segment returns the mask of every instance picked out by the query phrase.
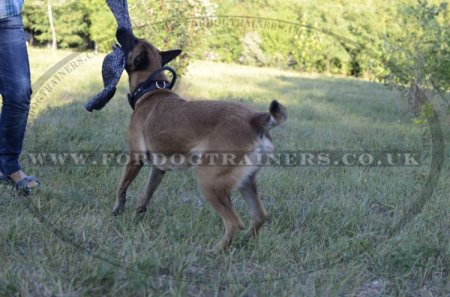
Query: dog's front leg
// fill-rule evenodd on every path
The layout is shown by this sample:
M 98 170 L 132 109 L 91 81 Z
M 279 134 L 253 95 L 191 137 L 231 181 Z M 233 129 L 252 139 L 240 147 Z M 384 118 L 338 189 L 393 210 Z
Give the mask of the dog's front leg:
M 123 176 L 121 180 L 117 189 L 115 206 L 113 211 L 113 215 L 117 215 L 124 210 L 125 205 L 126 201 L 126 192 L 128 187 L 138 174 L 143 166 L 142 162 L 138 161 L 131 160 L 126 166 Z
M 138 203 L 137 213 L 142 213 L 146 212 L 148 204 L 157 188 L 161 182 L 164 176 L 165 172 L 165 171 L 161 170 L 156 167 L 153 167 L 147 183 L 146 189 Z

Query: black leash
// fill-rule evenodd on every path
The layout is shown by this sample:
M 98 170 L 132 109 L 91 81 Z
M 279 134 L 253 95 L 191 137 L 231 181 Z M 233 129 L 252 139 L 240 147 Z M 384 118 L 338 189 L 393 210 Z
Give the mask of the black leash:
M 128 94 L 128 99 L 129 103 L 133 110 L 134 110 L 135 105 L 139 98 L 143 96 L 144 94 L 154 90 L 161 89 L 165 89 L 169 90 L 173 88 L 177 78 L 177 75 L 174 69 L 169 66 L 166 66 L 159 68 L 152 73 L 147 80 L 140 84 L 132 94 Z M 165 80 L 155 80 L 155 77 L 162 72 L 167 70 L 173 74 L 172 80 L 170 83 Z

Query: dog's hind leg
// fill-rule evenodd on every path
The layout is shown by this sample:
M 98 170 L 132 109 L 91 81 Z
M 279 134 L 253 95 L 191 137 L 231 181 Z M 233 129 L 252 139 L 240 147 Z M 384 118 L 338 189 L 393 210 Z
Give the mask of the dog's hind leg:
M 241 186 L 239 189 L 242 195 L 245 199 L 249 206 L 251 214 L 252 220 L 252 224 L 251 231 L 253 236 L 255 236 L 260 227 L 261 227 L 267 218 L 267 212 L 264 207 L 260 199 L 258 194 L 256 182 L 255 177 L 256 174 L 252 174 Z
M 143 213 L 147 210 L 147 206 L 157 188 L 161 182 L 164 176 L 165 172 L 165 171 L 161 170 L 156 167 L 153 167 L 147 183 L 145 191 L 139 201 L 137 211 L 139 213 Z
M 231 189 L 221 178 L 211 179 L 211 175 L 199 169 L 198 174 L 198 179 L 199 185 L 206 199 L 222 218 L 225 229 L 225 233 L 224 235 L 217 245 L 216 251 L 228 248 L 237 232 L 245 228 L 241 219 L 231 204 L 230 194 Z
M 117 215 L 124 210 L 125 205 L 126 201 L 126 192 L 129 186 L 138 174 L 143 166 L 142 160 L 132 158 L 126 166 L 124 173 L 117 189 L 115 206 L 113 210 L 113 215 Z

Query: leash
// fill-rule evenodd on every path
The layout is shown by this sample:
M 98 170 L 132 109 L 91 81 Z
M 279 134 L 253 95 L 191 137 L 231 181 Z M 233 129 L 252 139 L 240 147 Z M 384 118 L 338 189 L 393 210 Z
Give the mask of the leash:
M 132 94 L 128 94 L 128 100 L 131 107 L 134 110 L 135 105 L 139 98 L 145 94 L 149 92 L 154 90 L 161 89 L 171 90 L 176 82 L 177 75 L 175 70 L 169 66 L 165 66 L 160 68 L 159 68 L 152 73 L 144 82 L 140 84 Z M 172 80 L 170 84 L 165 80 L 155 80 L 155 77 L 162 72 L 167 70 L 173 74 Z

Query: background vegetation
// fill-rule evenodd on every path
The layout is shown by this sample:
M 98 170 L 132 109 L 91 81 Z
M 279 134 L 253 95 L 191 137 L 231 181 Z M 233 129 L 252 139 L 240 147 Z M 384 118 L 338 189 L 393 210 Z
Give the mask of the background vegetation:
M 449 45 L 444 38 L 448 36 L 449 21 L 447 3 L 436 0 L 369 1 L 365 0 L 341 1 L 322 0 L 312 1 L 275 0 L 253 1 L 169 0 L 159 1 L 129 0 L 129 6 L 137 34 L 153 39 L 161 48 L 183 46 L 187 39 L 192 39 L 202 29 L 201 35 L 189 49 L 196 58 L 208 58 L 223 62 L 238 62 L 257 65 L 289 67 L 300 70 L 348 74 L 360 76 L 366 72 L 374 70 L 367 61 L 368 55 L 383 55 L 387 42 L 394 43 L 400 49 L 404 49 L 405 44 L 398 43 L 406 38 L 413 38 L 413 46 L 423 42 L 423 35 L 427 35 L 428 41 L 439 36 L 440 45 Z M 60 48 L 98 48 L 102 51 L 108 51 L 113 42 L 115 27 L 114 19 L 103 0 L 53 0 L 52 5 L 57 38 L 57 43 Z M 24 12 L 26 29 L 33 35 L 35 45 L 45 45 L 51 42 L 51 34 L 48 19 L 47 0 L 26 0 Z M 276 26 L 268 26 L 262 22 L 219 20 L 217 25 L 207 26 L 222 16 L 248 16 L 274 19 L 301 25 L 288 31 Z M 341 38 L 336 38 L 322 34 L 318 30 L 332 32 Z M 204 22 L 192 21 L 191 17 L 205 17 Z M 344 38 L 354 41 L 357 46 L 345 43 Z
M 306 72 L 314 72 L 346 75 L 387 82 L 404 89 L 410 104 L 409 110 L 415 114 L 420 112 L 425 101 L 422 90 L 432 88 L 447 102 L 445 93 L 450 87 L 450 22 L 448 2 L 439 0 L 424 0 L 372 1 L 364 0 L 342 1 L 320 0 L 313 1 L 291 0 L 238 1 L 188 0 L 163 0 L 159 1 L 129 0 L 129 7 L 136 35 L 150 40 L 161 48 L 181 48 L 185 51 L 177 66 L 181 73 L 192 58 L 221 62 L 263 66 L 269 66 Z M 115 20 L 103 0 L 27 0 L 24 11 L 25 26 L 28 31 L 31 44 L 43 46 L 52 43 L 61 48 L 93 49 L 107 53 L 115 41 Z M 55 35 L 52 35 L 49 19 L 50 13 L 54 21 Z

